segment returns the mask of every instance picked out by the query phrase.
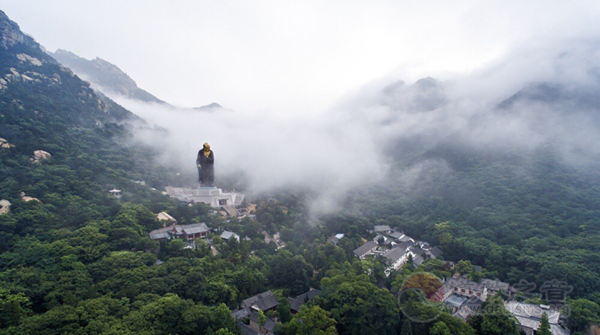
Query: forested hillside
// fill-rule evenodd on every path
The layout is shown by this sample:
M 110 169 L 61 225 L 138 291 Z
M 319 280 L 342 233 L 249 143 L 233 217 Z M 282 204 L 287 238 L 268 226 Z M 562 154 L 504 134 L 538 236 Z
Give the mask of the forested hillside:
M 591 323 L 599 321 L 599 229 L 600 193 L 598 174 L 593 169 L 574 167 L 555 159 L 553 148 L 537 150 L 533 155 L 465 150 L 455 140 L 439 141 L 397 160 L 385 182 L 353 192 L 344 211 L 315 217 L 305 203 L 312 194 L 289 190 L 253 197 L 255 217 L 226 218 L 204 204 L 188 205 L 162 195 L 163 187 L 179 181 L 175 171 L 155 163 L 158 146 L 149 148 L 135 143 L 131 132 L 136 127 L 146 127 L 144 121 L 90 88 L 88 84 L 51 58 L 0 11 L 0 135 L 3 140 L 0 147 L 0 199 L 11 203 L 0 217 L 0 334 L 240 334 L 243 328 L 232 315 L 243 300 L 270 290 L 279 305 L 258 315 L 259 329 L 277 334 L 521 334 L 502 305 L 501 293 L 488 300 L 489 311 L 464 322 L 442 308 L 434 321 L 418 322 L 401 312 L 408 307 L 422 316 L 433 313 L 429 306 L 411 302 L 400 305 L 397 295 L 410 275 L 428 272 L 440 278 L 463 274 L 471 279 L 498 278 L 510 283 L 524 279 L 537 283 L 562 278 L 575 288 L 566 303 L 572 309 L 567 324 L 572 331 L 584 331 Z M 387 265 L 382 257 L 357 258 L 354 250 L 377 237 L 372 228 L 377 224 L 403 229 L 408 235 L 440 247 L 445 253 L 440 259 L 429 258 L 416 268 L 411 261 L 386 277 Z M 181 224 L 204 223 L 213 230 L 206 239 L 195 239 L 193 248 L 186 241 L 178 239 L 156 242 L 147 233 L 163 225 L 155 215 L 163 210 L 172 215 Z M 312 288 L 321 292 L 292 315 L 289 297 L 298 297 Z M 407 182 L 406 172 L 417 166 L 424 172 Z M 223 230 L 239 233 L 240 240 L 218 237 Z M 122 199 L 116 199 L 107 192 L 115 187 L 124 191 Z M 277 234 L 285 245 L 265 238 Z M 543 304 L 543 296 L 528 301 Z M 33 155 L 38 149 L 52 156 Z M 345 234 L 334 244 L 331 236 Z M 476 272 L 470 263 L 484 267 Z M 267 331 L 267 319 L 275 326 Z M 389 147 L 409 146 L 398 142 Z M 456 268 L 443 260 L 456 261 Z

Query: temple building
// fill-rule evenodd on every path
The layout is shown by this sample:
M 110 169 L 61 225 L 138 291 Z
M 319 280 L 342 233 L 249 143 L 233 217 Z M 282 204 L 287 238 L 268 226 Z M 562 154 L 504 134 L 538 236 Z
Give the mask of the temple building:
M 159 240 L 157 241 L 166 240 L 176 239 L 193 240 L 199 238 L 203 238 L 207 236 L 211 229 L 204 223 L 196 223 L 198 224 L 184 225 L 176 225 L 162 228 L 154 230 L 149 233 L 149 237 L 154 240 Z
M 112 196 L 118 199 L 120 199 L 122 196 L 122 191 L 115 188 L 112 188 L 114 189 L 108 191 Z
M 219 208 L 223 207 L 227 212 L 229 214 L 233 216 L 239 214 L 235 208 L 236 206 L 240 206 L 244 199 L 244 194 L 236 192 L 225 192 L 221 189 L 213 186 L 211 187 L 183 188 L 166 187 L 166 193 L 170 196 L 178 199 L 181 201 L 192 203 L 198 203 L 198 202 L 207 204 L 215 208 Z

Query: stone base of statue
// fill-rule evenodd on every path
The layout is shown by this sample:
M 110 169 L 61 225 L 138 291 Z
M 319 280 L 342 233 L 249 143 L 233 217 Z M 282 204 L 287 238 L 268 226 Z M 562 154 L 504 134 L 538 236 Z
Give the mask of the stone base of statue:
M 195 203 L 199 202 L 207 204 L 212 207 L 217 208 L 229 206 L 233 207 L 241 205 L 244 199 L 244 194 L 237 192 L 225 192 L 221 189 L 214 186 L 202 186 L 195 188 L 180 188 L 166 187 L 166 193 L 170 196 L 186 202 Z

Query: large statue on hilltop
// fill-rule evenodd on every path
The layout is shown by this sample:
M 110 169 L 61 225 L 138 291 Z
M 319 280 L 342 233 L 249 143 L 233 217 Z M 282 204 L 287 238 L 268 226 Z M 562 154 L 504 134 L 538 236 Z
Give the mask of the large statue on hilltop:
M 197 161 L 196 160 L 199 176 L 199 181 L 202 186 L 213 186 L 214 180 L 214 154 L 210 147 L 209 143 L 204 143 L 203 148 L 198 152 Z

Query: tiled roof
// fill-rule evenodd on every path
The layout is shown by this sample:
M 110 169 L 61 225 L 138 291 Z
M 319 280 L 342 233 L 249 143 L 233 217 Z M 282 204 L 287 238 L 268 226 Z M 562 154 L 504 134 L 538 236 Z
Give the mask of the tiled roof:
M 310 290 L 306 292 L 295 297 L 296 300 L 300 301 L 305 302 L 308 300 L 312 300 L 322 292 L 318 289 L 310 288 Z
M 264 329 L 271 332 L 274 330 L 276 324 L 273 320 L 268 317 L 267 317 L 263 326 Z M 259 323 L 259 313 L 255 311 L 251 311 L 250 318 L 251 321 L 257 324 Z
M 499 281 L 500 280 L 483 279 L 482 281 L 481 279 L 481 284 L 485 286 L 488 290 L 497 291 L 503 290 L 508 293 L 511 286 L 507 283 Z
M 287 299 L 290 304 L 290 309 L 295 311 L 299 311 L 301 306 L 305 303 L 290 297 L 287 298 Z
M 237 320 L 242 319 L 250 315 L 250 309 L 248 308 L 245 308 L 232 312 L 232 315 L 236 321 Z
M 249 326 L 241 322 L 239 322 L 238 325 L 242 335 L 260 335 L 260 333 Z
M 459 295 L 453 294 L 452 294 L 445 300 L 446 304 L 450 305 L 454 307 L 459 307 L 463 305 L 468 299 L 467 297 Z
M 521 317 L 535 319 L 541 320 L 543 313 L 547 313 L 550 324 L 557 324 L 560 316 L 559 312 L 553 309 L 549 309 L 543 308 L 538 305 L 530 304 L 515 302 L 506 302 L 505 305 L 506 309 L 512 314 L 518 317 Z
M 369 241 L 353 251 L 355 255 L 359 257 L 362 256 L 367 253 L 373 249 L 377 246 L 375 242 L 371 241 Z
M 239 236 L 235 233 L 228 231 L 223 231 L 220 236 L 222 239 L 226 239 L 227 240 L 235 236 L 239 239 Z
M 474 292 L 483 292 L 485 287 L 478 283 L 468 280 L 464 278 L 447 278 L 445 284 L 444 282 L 444 287 L 447 293 L 453 291 L 455 287 L 461 289 L 470 290 Z
M 404 233 L 395 231 L 387 235 L 395 239 L 398 239 L 404 236 Z
M 394 263 L 404 256 L 406 253 L 406 249 L 402 248 L 394 248 L 390 250 L 389 250 L 382 254 L 383 258 L 384 257 L 391 262 L 389 263 Z
M 306 302 L 314 300 L 316 296 L 318 296 L 321 292 L 320 290 L 312 288 L 311 287 L 309 291 L 299 295 L 295 297 L 288 297 L 288 302 L 290 303 L 290 307 L 292 310 L 299 311 L 301 306 Z
M 158 239 L 169 238 L 169 231 L 173 230 L 173 227 L 164 227 L 166 228 L 162 228 L 154 230 L 149 233 L 149 237 L 153 239 Z
M 437 246 L 432 248 L 428 251 L 435 257 L 433 258 L 437 258 L 443 254 L 443 253 Z
M 413 262 L 415 266 L 420 266 L 423 262 L 424 264 L 425 259 L 420 255 L 416 255 L 413 259 Z
M 256 295 L 247 299 L 243 300 L 240 306 L 243 308 L 247 308 L 253 306 L 264 311 L 271 309 L 277 306 L 279 303 L 276 298 L 271 291 L 266 291 L 266 292 Z
M 406 242 L 403 242 L 398 244 L 393 248 L 398 248 L 402 249 L 406 251 L 407 250 L 414 245 L 414 242 L 410 241 Z
M 204 223 L 199 223 L 195 224 L 187 225 L 177 226 L 181 228 L 181 230 L 187 234 L 191 234 L 202 233 L 210 231 L 210 228 Z
M 410 237 L 406 235 L 405 235 L 398 239 L 401 242 L 409 242 L 414 240 Z

